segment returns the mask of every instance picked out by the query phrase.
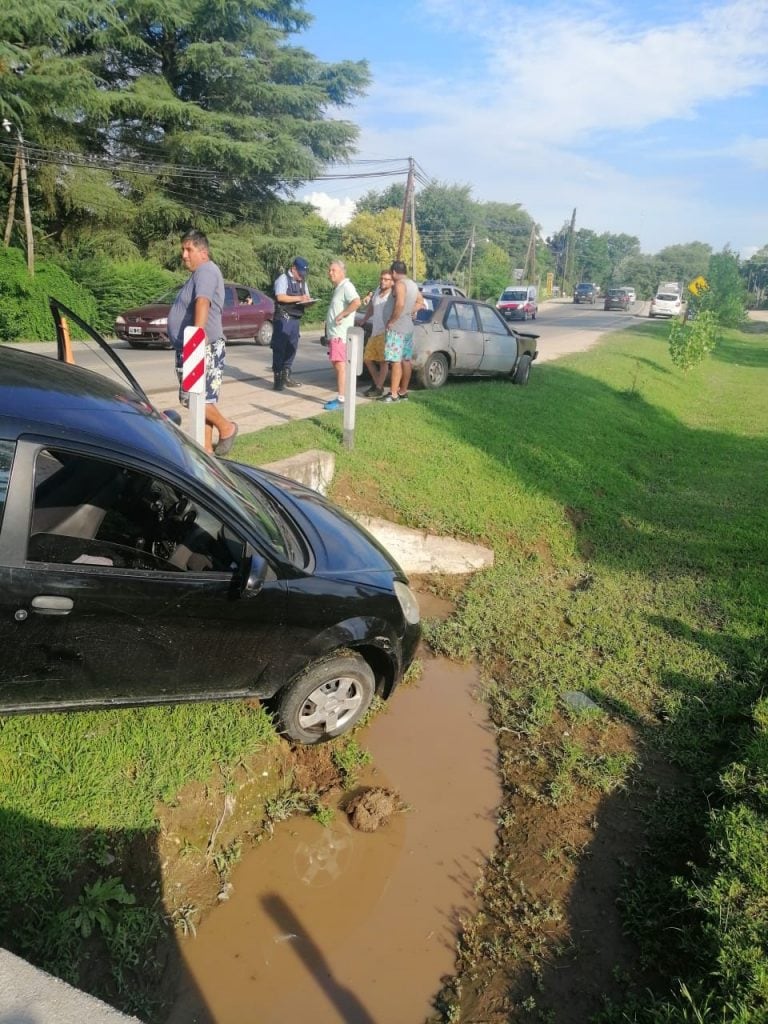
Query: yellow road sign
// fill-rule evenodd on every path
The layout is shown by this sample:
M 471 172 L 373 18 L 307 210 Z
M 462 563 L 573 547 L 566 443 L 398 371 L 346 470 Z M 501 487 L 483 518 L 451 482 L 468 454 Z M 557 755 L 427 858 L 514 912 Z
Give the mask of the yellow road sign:
M 699 275 L 688 284 L 688 289 L 692 294 L 697 296 L 708 289 L 708 283 L 703 276 Z

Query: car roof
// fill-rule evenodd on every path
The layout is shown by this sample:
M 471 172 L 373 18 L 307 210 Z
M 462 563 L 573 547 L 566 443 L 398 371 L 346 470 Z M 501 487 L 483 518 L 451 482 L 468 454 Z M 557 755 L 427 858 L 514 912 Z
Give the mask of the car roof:
M 48 356 L 15 349 L 8 345 L 0 345 L 0 438 L 13 441 L 23 435 L 90 444 L 107 452 L 118 450 L 177 467 L 186 460 L 184 436 L 157 410 L 135 391 L 102 375 Z

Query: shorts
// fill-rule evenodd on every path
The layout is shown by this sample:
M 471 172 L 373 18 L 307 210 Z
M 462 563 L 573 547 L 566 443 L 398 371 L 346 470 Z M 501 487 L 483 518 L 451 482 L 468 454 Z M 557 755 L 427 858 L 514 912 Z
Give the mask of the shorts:
M 366 345 L 364 351 L 364 359 L 367 360 L 381 362 L 385 361 L 384 348 L 385 337 L 383 333 L 371 336 Z
M 337 337 L 328 337 L 328 352 L 329 360 L 333 363 L 342 362 L 346 362 L 346 356 L 347 352 L 345 339 Z
M 401 334 L 395 331 L 387 330 L 385 336 L 384 357 L 387 362 L 392 362 L 411 361 L 413 353 L 413 332 Z
M 224 337 L 214 342 L 207 341 L 205 346 L 206 356 L 205 398 L 206 404 L 216 404 L 219 398 L 225 362 L 226 349 Z M 183 363 L 181 350 L 176 350 L 175 357 L 176 371 L 179 382 L 179 403 L 187 409 L 189 406 L 189 392 L 184 391 L 181 386 Z

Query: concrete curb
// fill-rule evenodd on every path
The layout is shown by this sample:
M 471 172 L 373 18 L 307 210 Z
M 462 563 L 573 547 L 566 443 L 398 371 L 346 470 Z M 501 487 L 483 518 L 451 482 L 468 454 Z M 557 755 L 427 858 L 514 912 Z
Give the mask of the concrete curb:
M 402 526 L 380 518 L 365 516 L 354 516 L 357 521 L 390 552 L 406 574 L 465 574 L 494 565 L 494 554 L 490 548 Z M 265 465 L 262 468 L 279 474 L 313 489 L 325 495 L 333 478 L 335 467 L 335 457 L 332 453 L 320 450 L 311 450 L 291 457 Z
M 141 1024 L 138 1018 L 125 1015 L 97 999 L 52 976 L 5 950 L 0 950 L 0 1024 Z

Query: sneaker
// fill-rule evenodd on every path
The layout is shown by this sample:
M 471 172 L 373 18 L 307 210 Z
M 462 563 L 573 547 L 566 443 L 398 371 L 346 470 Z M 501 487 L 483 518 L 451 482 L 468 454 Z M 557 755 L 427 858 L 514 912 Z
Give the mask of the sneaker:
M 337 398 L 335 398 L 324 403 L 323 409 L 327 411 L 335 411 L 343 408 L 344 403 Z
M 388 404 L 393 404 L 398 402 L 402 400 L 399 395 L 394 395 L 390 392 L 385 395 L 378 400 Z
M 364 393 L 366 397 L 374 398 L 374 397 L 378 398 L 384 396 L 384 391 L 383 387 L 376 387 L 374 384 L 367 389 Z
M 409 400 L 409 394 L 410 393 L 407 392 L 403 393 L 399 393 L 398 396 L 399 401 L 405 401 Z

